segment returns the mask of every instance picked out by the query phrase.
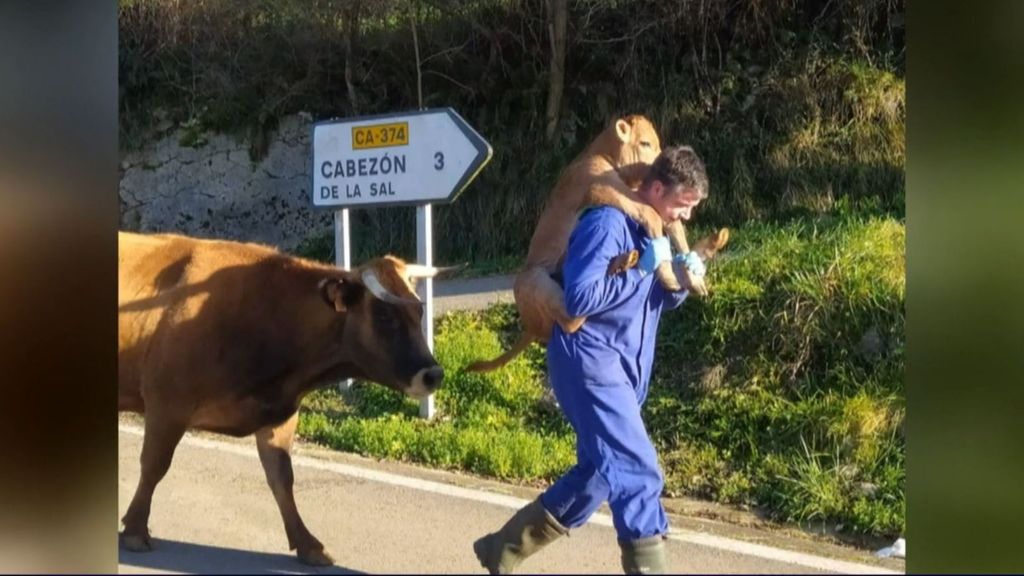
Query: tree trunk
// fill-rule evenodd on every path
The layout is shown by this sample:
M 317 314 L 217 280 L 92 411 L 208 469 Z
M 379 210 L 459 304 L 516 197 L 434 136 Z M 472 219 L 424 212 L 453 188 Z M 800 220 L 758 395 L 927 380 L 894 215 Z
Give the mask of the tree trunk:
M 422 80 L 422 76 L 421 63 L 416 23 L 418 16 L 418 11 L 415 6 L 410 13 L 410 22 L 414 46 L 416 68 L 417 86 L 417 101 L 419 109 L 423 109 Z
M 350 3 L 344 12 L 344 34 L 345 62 L 344 77 L 349 101 L 354 116 L 359 114 L 359 108 L 357 95 L 353 79 L 355 62 L 354 51 L 358 40 L 359 22 L 361 2 L 357 0 Z
M 548 9 L 549 21 L 548 25 L 551 48 L 550 71 L 550 83 L 547 103 L 546 124 L 546 135 L 548 142 L 553 139 L 559 120 L 562 98 L 564 87 L 566 49 L 567 41 L 567 0 L 548 0 Z

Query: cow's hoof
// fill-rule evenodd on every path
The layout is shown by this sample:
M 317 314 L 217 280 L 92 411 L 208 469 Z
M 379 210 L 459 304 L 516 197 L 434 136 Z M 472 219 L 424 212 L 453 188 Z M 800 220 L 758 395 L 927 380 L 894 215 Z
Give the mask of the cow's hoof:
M 332 566 L 335 562 L 331 555 L 321 548 L 304 551 L 298 551 L 298 557 L 299 561 L 306 565 L 317 566 Z
M 124 548 L 132 552 L 148 552 L 153 550 L 151 541 L 148 535 L 130 534 L 121 534 L 121 542 Z

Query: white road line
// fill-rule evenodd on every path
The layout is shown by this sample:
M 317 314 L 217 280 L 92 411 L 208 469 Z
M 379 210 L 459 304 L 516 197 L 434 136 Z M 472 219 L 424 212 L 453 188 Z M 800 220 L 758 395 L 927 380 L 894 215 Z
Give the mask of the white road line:
M 670 539 L 691 544 L 832 572 L 862 574 L 903 574 L 901 572 L 870 565 L 833 559 L 702 533 L 685 531 L 669 533 Z M 328 471 L 356 478 L 505 507 L 511 509 L 519 509 L 529 502 L 524 499 L 466 488 L 328 461 L 297 455 L 292 458 L 293 465 Z M 181 441 L 187 445 L 231 453 L 254 459 L 258 456 L 254 447 L 228 443 L 187 435 Z M 588 522 L 613 528 L 612 518 L 606 514 L 595 513 Z M 144 431 L 138 426 L 119 424 L 119 431 L 141 437 Z

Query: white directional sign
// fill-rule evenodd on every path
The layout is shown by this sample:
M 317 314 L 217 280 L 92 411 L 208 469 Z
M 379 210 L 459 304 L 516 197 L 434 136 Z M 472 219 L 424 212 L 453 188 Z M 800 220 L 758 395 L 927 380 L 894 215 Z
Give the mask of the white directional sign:
M 444 203 L 453 201 L 492 157 L 492 147 L 450 107 L 413 112 L 322 122 L 313 125 L 312 199 L 314 207 L 327 208 Z

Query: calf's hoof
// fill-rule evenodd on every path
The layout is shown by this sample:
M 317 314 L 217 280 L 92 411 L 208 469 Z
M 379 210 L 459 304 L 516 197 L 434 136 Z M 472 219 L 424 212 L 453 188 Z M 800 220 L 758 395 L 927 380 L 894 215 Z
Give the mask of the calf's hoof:
M 122 533 L 119 537 L 124 548 L 132 552 L 148 552 L 153 549 L 149 534 L 128 534 Z
M 607 275 L 611 276 L 625 271 L 637 265 L 639 258 L 639 253 L 636 249 L 619 255 L 612 259 L 607 270 Z
M 301 550 L 298 553 L 298 557 L 299 561 L 306 565 L 323 567 L 326 566 L 332 566 L 335 562 L 331 555 L 322 548 L 315 548 L 317 549 Z

